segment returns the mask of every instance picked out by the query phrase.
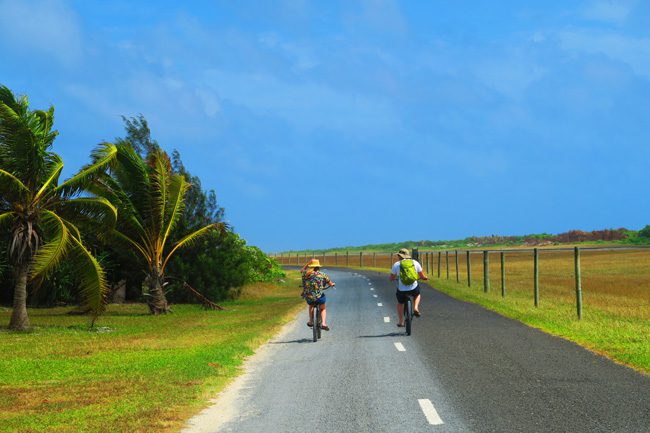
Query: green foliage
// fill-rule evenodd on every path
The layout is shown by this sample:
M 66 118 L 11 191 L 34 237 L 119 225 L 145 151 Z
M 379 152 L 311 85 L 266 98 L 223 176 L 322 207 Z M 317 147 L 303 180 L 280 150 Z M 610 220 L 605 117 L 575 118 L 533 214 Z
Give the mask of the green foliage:
M 111 163 L 115 154 L 115 147 L 107 143 L 100 144 L 91 154 L 91 163 L 85 166 L 73 177 L 60 184 L 59 179 L 63 166 L 63 160 L 50 149 L 58 132 L 53 130 L 54 108 L 50 107 L 47 111 L 39 110 L 30 111 L 27 97 L 16 98 L 6 86 L 0 86 L 0 229 L 9 230 L 9 265 L 15 274 L 24 278 L 16 278 L 15 297 L 22 300 L 26 290 L 24 275 L 35 281 L 48 277 L 65 259 L 72 266 L 80 284 L 78 288 L 85 305 L 97 314 L 101 313 L 106 287 L 102 268 L 83 243 L 80 228 L 82 222 L 95 222 L 97 227 L 115 222 L 115 208 L 107 201 L 91 197 L 79 198 L 85 187 Z M 15 308 L 10 327 L 21 330 L 29 326 L 25 310 L 20 306 Z
M 639 237 L 648 239 L 649 241 L 650 239 L 650 225 L 646 225 L 643 229 L 639 230 L 638 235 Z

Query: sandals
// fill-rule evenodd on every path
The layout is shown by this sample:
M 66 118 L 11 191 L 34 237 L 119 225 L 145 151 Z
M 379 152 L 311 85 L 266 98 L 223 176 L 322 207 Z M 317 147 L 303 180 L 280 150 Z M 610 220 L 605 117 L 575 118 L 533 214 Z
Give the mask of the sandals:
M 398 322 L 397 327 L 405 327 L 405 324 L 399 324 Z
M 321 329 L 325 331 L 329 331 L 330 330 L 329 326 L 325 325 L 321 325 Z
M 307 326 L 311 328 L 313 327 L 313 323 L 309 322 L 307 322 Z
M 413 311 L 414 316 L 419 317 L 421 316 L 420 312 L 418 310 L 414 310 L 414 313 Z

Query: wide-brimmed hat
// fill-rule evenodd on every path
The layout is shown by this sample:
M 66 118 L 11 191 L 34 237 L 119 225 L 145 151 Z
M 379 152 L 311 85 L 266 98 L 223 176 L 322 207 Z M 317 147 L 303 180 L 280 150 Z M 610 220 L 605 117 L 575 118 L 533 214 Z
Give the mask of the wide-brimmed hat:
M 411 257 L 409 250 L 407 248 L 403 248 L 398 251 L 397 256 L 401 258 L 402 259 L 410 259 Z
M 308 267 L 312 268 L 321 267 L 320 263 L 318 259 L 313 259 L 309 262 Z

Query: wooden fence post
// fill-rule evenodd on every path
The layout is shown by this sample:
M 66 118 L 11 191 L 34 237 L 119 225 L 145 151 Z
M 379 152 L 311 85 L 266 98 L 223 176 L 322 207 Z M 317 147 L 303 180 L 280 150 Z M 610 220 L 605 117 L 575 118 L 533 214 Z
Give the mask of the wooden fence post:
M 393 254 L 391 251 L 390 256 L 390 260 L 389 265 L 391 268 L 392 270 L 392 266 L 394 262 L 393 261 Z
M 349 251 L 346 250 L 346 266 L 350 267 L 349 266 Z
M 449 279 L 449 251 L 445 251 L 446 267 L 446 279 Z
M 484 271 L 484 291 L 485 293 L 489 292 L 490 288 L 489 264 L 489 252 L 485 249 L 483 253 Z
M 539 255 L 538 248 L 534 248 L 534 303 L 535 307 L 539 307 Z
M 470 250 L 466 251 L 467 261 L 467 275 L 468 287 L 471 287 L 471 265 Z
M 373 267 L 376 267 L 376 254 L 377 253 L 373 252 Z
M 363 265 L 363 254 L 362 250 L 359 254 L 360 260 L 360 265 L 359 265 L 362 269 Z
M 429 253 L 427 252 L 425 253 L 424 254 L 424 261 L 425 271 L 428 275 L 429 271 Z
M 505 273 L 505 254 L 503 251 L 500 254 L 501 268 L 501 291 L 502 297 L 505 297 L 506 292 Z
M 458 254 L 458 250 L 455 250 L 455 262 L 456 280 L 458 284 L 460 282 L 459 277 L 459 269 Z
M 439 279 L 441 275 L 441 252 L 438 252 L 438 264 L 437 275 Z
M 580 251 L 579 247 L 575 247 L 574 253 L 575 269 L 576 294 L 576 304 L 578 319 L 581 320 L 582 316 L 582 299 L 581 276 Z

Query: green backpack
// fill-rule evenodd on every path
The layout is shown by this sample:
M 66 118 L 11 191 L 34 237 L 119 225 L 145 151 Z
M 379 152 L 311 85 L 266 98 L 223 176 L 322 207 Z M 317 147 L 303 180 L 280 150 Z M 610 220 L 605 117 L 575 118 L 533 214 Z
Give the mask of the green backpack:
M 411 259 L 405 259 L 400 261 L 400 279 L 402 283 L 407 286 L 412 284 L 418 280 L 418 275 L 414 265 L 414 261 Z

